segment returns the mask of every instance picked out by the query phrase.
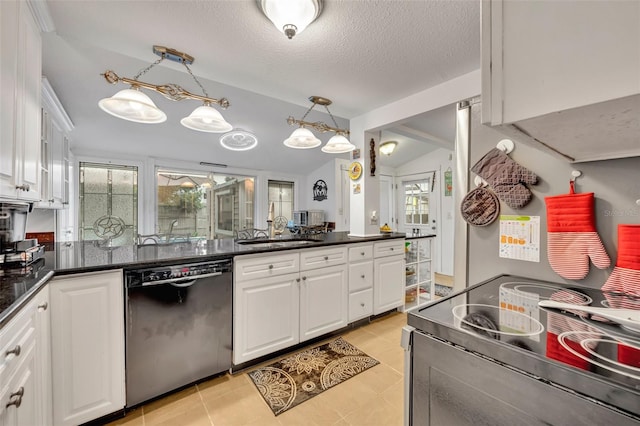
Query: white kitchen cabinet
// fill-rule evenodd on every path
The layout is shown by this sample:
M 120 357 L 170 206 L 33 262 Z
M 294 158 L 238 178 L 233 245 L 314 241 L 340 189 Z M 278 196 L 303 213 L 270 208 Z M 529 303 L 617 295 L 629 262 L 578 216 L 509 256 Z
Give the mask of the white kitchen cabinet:
M 346 326 L 348 322 L 348 298 L 347 249 L 343 245 L 326 248 L 297 250 L 284 253 L 238 256 L 234 261 L 234 338 L 233 363 L 237 365 Z
M 299 285 L 300 277 L 297 272 L 267 277 L 262 279 L 244 280 L 237 280 L 234 286 L 233 357 L 234 364 L 239 364 L 299 343 Z M 235 262 L 247 263 L 245 259 L 239 259 Z
M 29 8 L 28 2 L 16 0 L 0 1 L 0 153 L 0 197 L 36 201 L 40 200 L 40 143 L 40 95 L 41 63 L 41 39 L 40 30 Z
M 348 279 L 349 293 L 349 323 L 369 316 L 373 314 L 373 287 L 374 283 L 373 258 L 373 243 L 363 245 L 355 245 L 349 248 L 349 275 Z
M 0 332 L 0 419 L 0 425 L 51 425 L 51 374 L 49 338 L 49 296 L 48 287 L 44 287 Z
M 482 0 L 482 123 L 498 127 L 507 134 L 571 161 L 584 161 L 635 156 L 640 155 L 640 123 L 640 2 L 634 1 L 536 2 L 532 1 Z
M 69 134 L 73 129 L 73 125 L 48 81 L 45 77 L 42 77 L 41 138 L 41 196 L 42 200 L 35 206 L 41 208 L 63 208 L 69 203 Z
M 373 313 L 376 315 L 402 306 L 404 302 L 405 267 L 404 250 L 404 239 L 394 239 L 393 241 L 374 243 L 374 285 L 373 294 L 374 298 L 373 309 Z
M 125 405 L 124 303 L 122 270 L 88 273 L 56 277 L 50 282 L 53 380 L 53 424 L 58 425 L 77 425 L 123 409 Z
M 300 342 L 313 338 L 344 327 L 348 324 L 348 297 L 347 264 L 310 270 L 301 272 L 300 291 Z

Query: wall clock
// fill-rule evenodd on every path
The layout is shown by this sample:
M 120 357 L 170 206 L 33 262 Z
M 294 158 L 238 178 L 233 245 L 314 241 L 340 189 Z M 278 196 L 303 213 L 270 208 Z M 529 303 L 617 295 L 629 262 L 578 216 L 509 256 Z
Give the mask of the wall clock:
M 362 166 L 359 162 L 355 161 L 350 164 L 349 169 L 349 176 L 351 180 L 355 180 L 359 179 L 362 173 Z

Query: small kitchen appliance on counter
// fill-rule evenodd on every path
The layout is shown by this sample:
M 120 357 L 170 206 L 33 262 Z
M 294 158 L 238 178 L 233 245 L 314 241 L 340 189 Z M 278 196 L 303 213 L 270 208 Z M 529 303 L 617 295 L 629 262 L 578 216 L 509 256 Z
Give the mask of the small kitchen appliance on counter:
M 566 284 L 559 284 L 508 275 L 500 275 L 408 314 L 408 325 L 403 330 L 403 345 L 407 351 L 405 366 L 405 412 L 408 424 L 511 425 L 516 418 L 518 424 L 537 425 L 595 424 L 640 425 L 640 332 L 597 315 L 587 315 L 579 306 L 606 308 L 620 305 L 640 307 L 640 300 L 628 294 L 604 292 L 598 289 Z M 557 309 L 543 307 L 551 303 L 543 301 L 566 302 L 577 309 Z
M 38 239 L 25 239 L 26 231 L 27 218 L 32 209 L 32 204 L 28 203 L 14 202 L 0 202 L 0 268 L 18 268 L 26 266 L 41 258 L 44 254 L 44 246 L 38 244 Z

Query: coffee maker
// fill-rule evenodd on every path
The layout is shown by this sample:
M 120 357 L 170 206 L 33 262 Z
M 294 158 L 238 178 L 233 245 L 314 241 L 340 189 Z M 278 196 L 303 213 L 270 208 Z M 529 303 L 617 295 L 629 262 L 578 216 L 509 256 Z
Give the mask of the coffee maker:
M 39 245 L 37 239 L 25 239 L 28 214 L 32 211 L 33 205 L 32 203 L 14 201 L 0 202 L 0 268 L 27 266 L 44 255 L 44 246 Z

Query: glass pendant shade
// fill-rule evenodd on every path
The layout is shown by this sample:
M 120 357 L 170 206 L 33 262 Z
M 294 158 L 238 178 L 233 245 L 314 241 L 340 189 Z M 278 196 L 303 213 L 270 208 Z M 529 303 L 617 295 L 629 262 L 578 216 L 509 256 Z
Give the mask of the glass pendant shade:
M 157 107 L 148 96 L 136 89 L 131 88 L 122 90 L 118 92 L 110 98 L 105 98 L 99 101 L 99 107 L 107 113 L 116 117 L 126 120 L 139 123 L 161 123 L 166 121 L 167 117 L 165 113 Z
M 308 149 L 317 147 L 321 144 L 320 140 L 314 136 L 312 132 L 305 128 L 302 127 L 295 130 L 294 131 L 289 138 L 284 140 L 284 145 L 291 148 L 302 149 Z
M 189 116 L 184 118 L 180 121 L 182 125 L 193 130 L 204 132 L 219 133 L 223 133 L 232 130 L 233 126 L 227 122 L 217 110 L 208 105 L 204 105 L 195 109 Z
M 381 154 L 387 155 L 388 156 L 392 154 L 395 149 L 397 145 L 397 141 L 389 141 L 381 144 L 379 148 Z
M 322 8 L 322 4 L 321 0 L 260 0 L 260 6 L 267 17 L 271 20 L 278 30 L 285 34 L 290 39 L 295 35 L 300 33 L 312 22 L 319 16 Z
M 241 129 L 236 129 L 221 136 L 219 140 L 221 145 L 225 148 L 230 150 L 237 151 L 244 151 L 252 149 L 257 146 L 258 141 L 256 136 L 252 133 Z
M 330 138 L 326 145 L 324 145 L 321 149 L 323 152 L 336 154 L 337 153 L 344 153 L 353 151 L 355 149 L 355 145 L 351 144 L 347 138 L 341 134 L 337 134 Z

